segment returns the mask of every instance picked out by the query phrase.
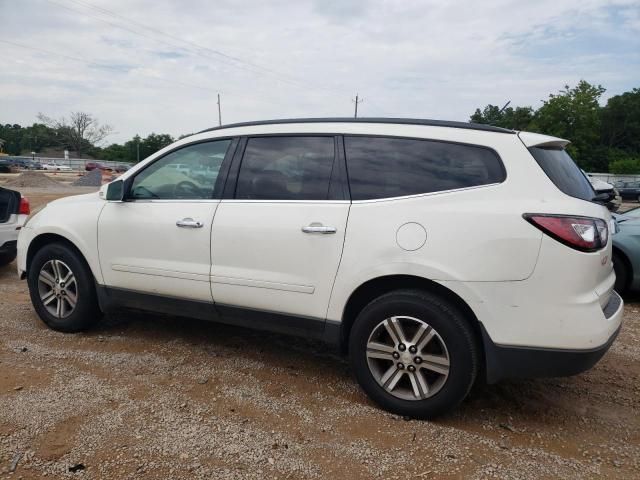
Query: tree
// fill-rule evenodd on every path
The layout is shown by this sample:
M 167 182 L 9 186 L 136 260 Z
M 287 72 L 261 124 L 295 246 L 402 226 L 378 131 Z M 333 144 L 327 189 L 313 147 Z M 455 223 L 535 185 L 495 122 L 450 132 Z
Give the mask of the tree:
M 43 124 L 55 130 L 61 143 L 77 153 L 78 157 L 82 158 L 82 153 L 101 142 L 114 131 L 112 126 L 105 124 L 100 124 L 96 118 L 90 114 L 85 112 L 71 112 L 68 119 L 64 117 L 58 119 L 54 119 L 39 112 L 38 118 Z
M 627 157 L 614 160 L 609 163 L 609 172 L 616 174 L 640 174 L 640 156 L 636 157 Z
M 640 89 L 635 87 L 632 91 L 611 97 L 607 102 L 601 113 L 601 139 L 603 144 L 609 148 L 615 148 L 629 153 L 640 152 Z
M 143 159 L 174 142 L 173 137 L 167 134 L 160 134 L 150 133 L 146 138 L 142 139 L 140 147 L 140 158 Z
M 517 130 L 527 130 L 533 118 L 533 109 L 530 107 L 517 107 L 515 108 L 509 107 L 502 109 L 498 106 L 489 104 L 483 110 L 477 109 L 474 114 L 470 117 L 470 121 L 475 123 L 486 124 Z
M 124 145 L 116 144 L 114 143 L 102 149 L 97 153 L 97 157 L 104 160 L 113 161 L 131 162 L 135 159 L 130 158 L 127 150 Z
M 568 139 L 572 142 L 567 149 L 577 163 L 585 170 L 598 171 L 604 171 L 608 169 L 607 153 L 600 143 L 600 110 L 599 99 L 605 90 L 602 86 L 590 84 L 582 79 L 575 88 L 571 88 L 567 85 L 559 94 L 552 94 L 535 113 L 532 125 L 532 130 L 546 134 Z

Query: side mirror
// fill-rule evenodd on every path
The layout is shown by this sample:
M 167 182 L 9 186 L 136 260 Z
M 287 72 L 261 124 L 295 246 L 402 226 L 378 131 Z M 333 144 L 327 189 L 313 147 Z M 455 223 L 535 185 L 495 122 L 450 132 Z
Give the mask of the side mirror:
M 106 199 L 108 201 L 122 201 L 124 196 L 124 180 L 118 180 L 111 183 L 107 186 Z

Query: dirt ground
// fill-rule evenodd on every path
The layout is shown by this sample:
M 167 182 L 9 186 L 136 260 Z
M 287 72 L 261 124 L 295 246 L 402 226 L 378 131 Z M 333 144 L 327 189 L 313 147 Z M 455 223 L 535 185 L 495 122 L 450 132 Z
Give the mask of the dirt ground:
M 181 318 L 129 313 L 111 317 L 92 332 L 70 335 L 50 331 L 38 320 L 30 304 L 25 281 L 19 281 L 13 264 L 0 269 L 0 478 L 212 478 L 401 478 L 640 478 L 640 296 L 627 298 L 623 330 L 610 351 L 591 371 L 571 378 L 512 381 L 490 386 L 477 386 L 456 413 L 434 422 L 408 420 L 380 410 L 369 401 L 352 379 L 347 362 L 323 345 L 299 339 Z M 79 190 L 55 193 L 24 189 L 33 206 Z

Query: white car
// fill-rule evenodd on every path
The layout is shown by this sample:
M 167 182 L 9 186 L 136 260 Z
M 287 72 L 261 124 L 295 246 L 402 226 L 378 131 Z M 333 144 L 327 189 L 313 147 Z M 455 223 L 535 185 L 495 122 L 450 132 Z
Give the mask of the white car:
M 597 195 L 601 198 L 603 202 L 611 212 L 617 212 L 621 205 L 622 199 L 617 189 L 611 184 L 597 178 L 595 178 L 591 175 L 583 171 L 583 172 L 587 177 Z
M 30 206 L 28 200 L 22 196 L 19 192 L 0 187 L 0 267 L 4 266 L 12 262 L 16 258 L 17 250 L 17 242 L 19 231 L 23 226 L 30 212 Z
M 54 162 L 55 163 L 52 163 L 42 164 L 42 168 L 43 170 L 62 171 L 72 171 L 72 170 L 71 166 L 58 164 Z
M 592 367 L 612 344 L 621 326 L 624 305 L 614 286 L 608 209 L 594 201 L 593 188 L 566 152 L 567 140 L 536 134 L 457 122 L 399 119 L 309 119 L 245 123 L 206 130 L 164 148 L 95 193 L 56 200 L 29 220 L 18 240 L 18 272 L 28 283 L 33 305 L 43 321 L 53 329 L 71 332 L 84 330 L 113 308 L 131 307 L 322 339 L 343 349 L 362 388 L 376 403 L 398 414 L 431 419 L 458 406 L 480 375 L 493 383 L 503 378 L 572 375 Z M 177 164 L 201 165 L 210 160 L 217 170 L 204 185 L 171 167 Z

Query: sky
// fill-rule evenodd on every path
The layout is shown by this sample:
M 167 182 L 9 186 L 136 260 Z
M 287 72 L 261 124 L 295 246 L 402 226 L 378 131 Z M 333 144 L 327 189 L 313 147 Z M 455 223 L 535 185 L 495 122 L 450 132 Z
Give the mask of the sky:
M 278 118 L 353 116 L 355 95 L 360 94 L 359 116 L 409 117 L 467 121 L 476 108 L 491 104 L 529 105 L 537 108 L 548 95 L 583 79 L 607 88 L 602 100 L 640 86 L 640 0 L 490 0 L 461 2 L 450 0 L 181 0 L 0 0 L 0 123 L 32 124 L 40 111 L 50 117 L 62 117 L 73 111 L 89 112 L 116 130 L 104 143 L 123 142 L 136 134 L 167 133 L 176 136 L 218 125 L 217 94 L 221 95 L 222 123 Z

